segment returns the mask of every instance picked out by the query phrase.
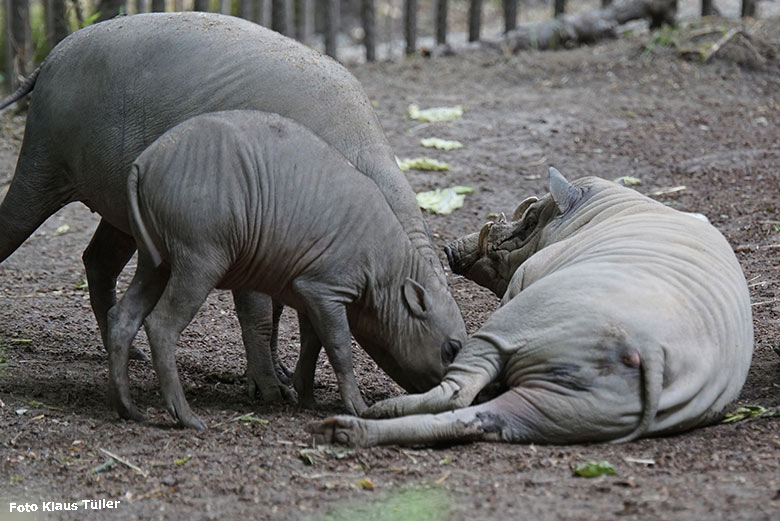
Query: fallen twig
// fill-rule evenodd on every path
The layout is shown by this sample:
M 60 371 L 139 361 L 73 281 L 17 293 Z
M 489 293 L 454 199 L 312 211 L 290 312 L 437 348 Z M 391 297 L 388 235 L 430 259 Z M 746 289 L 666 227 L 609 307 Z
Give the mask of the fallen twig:
M 103 448 L 99 448 L 99 452 L 100 451 L 107 456 L 115 460 L 119 463 L 133 470 L 144 477 L 144 478 L 148 478 L 149 474 L 148 472 L 133 464 L 121 457 Z
M 718 40 L 705 52 L 702 55 L 702 62 L 706 63 L 710 59 L 727 43 L 739 33 L 741 29 L 734 27 L 728 31 Z
M 651 193 L 651 195 L 656 196 L 666 195 L 686 190 L 688 187 L 681 185 L 678 186 L 662 189 Z
M 751 305 L 752 307 L 756 307 L 760 306 L 774 303 L 778 301 L 778 298 L 773 298 L 773 299 L 766 301 L 759 302 L 753 303 Z

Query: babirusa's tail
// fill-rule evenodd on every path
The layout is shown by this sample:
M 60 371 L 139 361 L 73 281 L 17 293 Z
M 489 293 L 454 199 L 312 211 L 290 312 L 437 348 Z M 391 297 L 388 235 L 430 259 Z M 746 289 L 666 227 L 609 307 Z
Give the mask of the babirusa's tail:
M 642 384 L 642 412 L 639 423 L 631 433 L 624 437 L 612 441 L 612 443 L 621 443 L 635 440 L 646 433 L 658 412 L 663 386 L 663 381 L 665 361 L 664 351 L 662 346 L 658 345 L 651 350 L 647 350 L 647 355 L 641 360 Z
M 155 267 L 159 267 L 162 263 L 162 256 L 154 243 L 142 218 L 138 198 L 138 193 L 139 171 L 138 166 L 134 164 L 128 177 L 128 189 L 129 215 L 130 221 L 135 237 L 137 243 L 147 252 Z
M 29 94 L 33 89 L 40 71 L 40 66 L 33 71 L 33 72 L 18 88 L 15 92 L 4 99 L 0 103 L 0 110 L 5 108 Z

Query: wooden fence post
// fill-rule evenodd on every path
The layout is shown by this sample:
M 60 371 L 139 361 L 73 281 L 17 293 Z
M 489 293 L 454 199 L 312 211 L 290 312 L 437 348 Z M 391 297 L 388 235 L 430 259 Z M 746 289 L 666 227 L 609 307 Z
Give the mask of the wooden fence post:
M 295 6 L 294 10 L 295 14 L 296 39 L 302 42 L 309 42 L 314 31 L 314 9 L 313 0 L 295 0 Z
M 517 27 L 517 20 L 518 0 L 504 0 L 503 3 L 504 10 L 505 32 L 509 32 Z
M 340 22 L 340 9 L 339 0 L 324 0 L 326 9 L 325 46 L 325 50 L 328 55 L 337 60 L 337 38 Z
M 374 0 L 362 0 L 361 18 L 364 31 L 364 43 L 366 50 L 366 59 L 368 62 L 372 62 L 376 61 L 376 32 L 375 9 L 375 5 Z
M 417 0 L 405 0 L 404 17 L 405 15 L 405 30 L 406 48 L 405 50 L 406 54 L 414 54 L 416 51 L 417 27 Z
M 289 35 L 287 0 L 272 0 L 271 29 L 285 35 Z
M 448 4 L 448 0 L 436 0 L 436 43 L 441 45 L 446 44 L 447 26 Z
M 482 0 L 471 0 L 469 12 L 469 42 L 479 41 L 480 37 L 481 16 L 482 6 Z

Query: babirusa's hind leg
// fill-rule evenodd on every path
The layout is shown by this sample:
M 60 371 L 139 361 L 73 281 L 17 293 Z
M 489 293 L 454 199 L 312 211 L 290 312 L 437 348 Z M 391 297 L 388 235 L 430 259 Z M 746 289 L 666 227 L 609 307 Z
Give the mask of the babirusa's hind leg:
M 9 256 L 49 217 L 66 204 L 73 200 L 73 189 L 59 170 L 49 166 L 46 158 L 32 150 L 32 146 L 23 146 L 11 184 L 0 206 L 0 263 Z
M 107 347 L 109 358 L 109 397 L 120 417 L 140 421 L 144 419 L 143 415 L 132 403 L 129 390 L 128 363 L 129 350 L 142 322 L 157 302 L 166 284 L 168 273 L 165 268 L 155 268 L 149 260 L 142 253 L 139 257 L 137 270 L 127 290 L 116 306 L 112 307 L 107 314 Z
M 274 305 L 270 296 L 251 291 L 244 291 L 234 290 L 233 295 L 237 313 L 241 327 L 243 341 L 245 346 L 247 359 L 247 380 L 248 392 L 250 396 L 259 398 L 266 402 L 277 402 L 283 399 L 289 402 L 295 402 L 295 397 L 289 387 L 280 381 L 276 371 L 273 349 L 274 323 Z
M 278 378 L 281 383 L 288 386 L 292 385 L 293 372 L 285 366 L 280 357 L 278 349 L 279 328 L 284 305 L 274 300 L 273 305 L 273 320 L 271 342 L 271 351 L 274 367 Z
M 104 346 L 108 346 L 107 312 L 116 304 L 116 279 L 137 248 L 133 237 L 120 231 L 102 218 L 88 246 L 84 252 L 82 258 L 85 268 L 90 297 L 90 301 L 100 332 Z M 136 346 L 130 346 L 130 358 L 139 359 L 148 359 Z
M 175 351 L 177 341 L 181 333 L 193 318 L 210 292 L 222 278 L 222 273 L 210 272 L 203 267 L 210 266 L 207 261 L 198 262 L 190 252 L 188 266 L 172 266 L 169 280 L 162 295 L 152 311 L 146 318 L 145 325 L 151 348 L 153 364 L 159 380 L 161 391 L 167 410 L 182 426 L 201 430 L 206 427 L 190 408 L 186 400 L 175 363 Z
M 511 397 L 506 394 L 480 405 L 437 414 L 421 414 L 381 420 L 370 420 L 347 416 L 337 416 L 310 425 L 308 429 L 314 436 L 315 442 L 329 444 L 333 443 L 365 447 L 379 445 L 430 445 L 440 443 L 457 443 L 475 441 L 516 441 L 518 427 L 516 418 L 511 409 Z
M 306 314 L 298 313 L 301 346 L 298 360 L 293 378 L 294 386 L 298 396 L 298 402 L 301 407 L 311 409 L 315 408 L 316 403 L 314 397 L 314 393 L 313 386 L 317 360 L 322 347 L 322 344 Z

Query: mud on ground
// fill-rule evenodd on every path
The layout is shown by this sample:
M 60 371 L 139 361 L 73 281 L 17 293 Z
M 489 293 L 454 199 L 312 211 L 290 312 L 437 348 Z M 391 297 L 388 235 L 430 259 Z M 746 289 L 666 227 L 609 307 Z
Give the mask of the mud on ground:
M 525 446 L 483 443 L 435 449 L 378 449 L 310 451 L 305 424 L 341 411 L 334 375 L 323 356 L 317 373 L 318 410 L 255 403 L 245 396 L 244 355 L 229 293 L 215 292 L 182 337 L 177 357 L 190 404 L 210 428 L 201 433 L 176 429 L 163 410 L 151 364 L 131 361 L 134 400 L 150 414 L 146 425 L 120 421 L 106 403 L 107 363 L 89 306 L 80 257 L 98 219 L 76 203 L 57 213 L 0 268 L 0 519 L 26 519 L 22 514 L 8 514 L 9 502 L 74 501 L 103 498 L 122 501 L 118 508 L 62 514 L 37 512 L 40 519 L 400 519 L 409 520 L 602 519 L 780 520 L 780 418 L 767 418 L 717 425 L 677 436 L 617 445 Z M 779 22 L 766 22 L 765 61 L 750 60 L 751 51 L 720 53 L 705 64 L 680 58 L 674 49 L 652 43 L 647 35 L 575 50 L 509 57 L 485 54 L 355 67 L 400 157 L 430 155 L 453 164 L 449 173 L 409 173 L 415 190 L 454 185 L 474 186 L 463 208 L 448 216 L 428 216 L 437 245 L 478 228 L 491 212 L 510 212 L 524 196 L 544 193 L 546 165 L 553 164 L 571 178 L 592 174 L 611 179 L 627 174 L 643 181 L 637 189 L 681 210 L 705 213 L 733 244 L 750 284 L 755 324 L 756 355 L 740 401 L 772 408 L 780 403 L 780 300 L 780 113 Z M 472 332 L 494 311 L 498 299 L 468 281 L 450 275 L 451 287 Z M 0 141 L 0 194 L 7 189 L 21 137 L 23 117 L 3 114 Z M 356 348 L 357 378 L 369 403 L 401 391 Z M 408 120 L 403 113 L 412 101 L 424 107 L 463 104 L 466 114 L 456 122 L 424 125 Z M 609 460 L 617 474 L 593 479 L 573 477 L 570 466 L 586 460 Z M 285 362 L 295 364 L 298 338 L 293 314 L 285 313 L 281 344 Z M 467 145 L 456 152 L 432 152 L 417 145 L 421 137 L 459 139 Z M 111 451 L 137 466 L 144 474 L 121 465 L 93 473 L 107 459 L 100 449 Z M 126 287 L 132 265 L 120 282 Z

